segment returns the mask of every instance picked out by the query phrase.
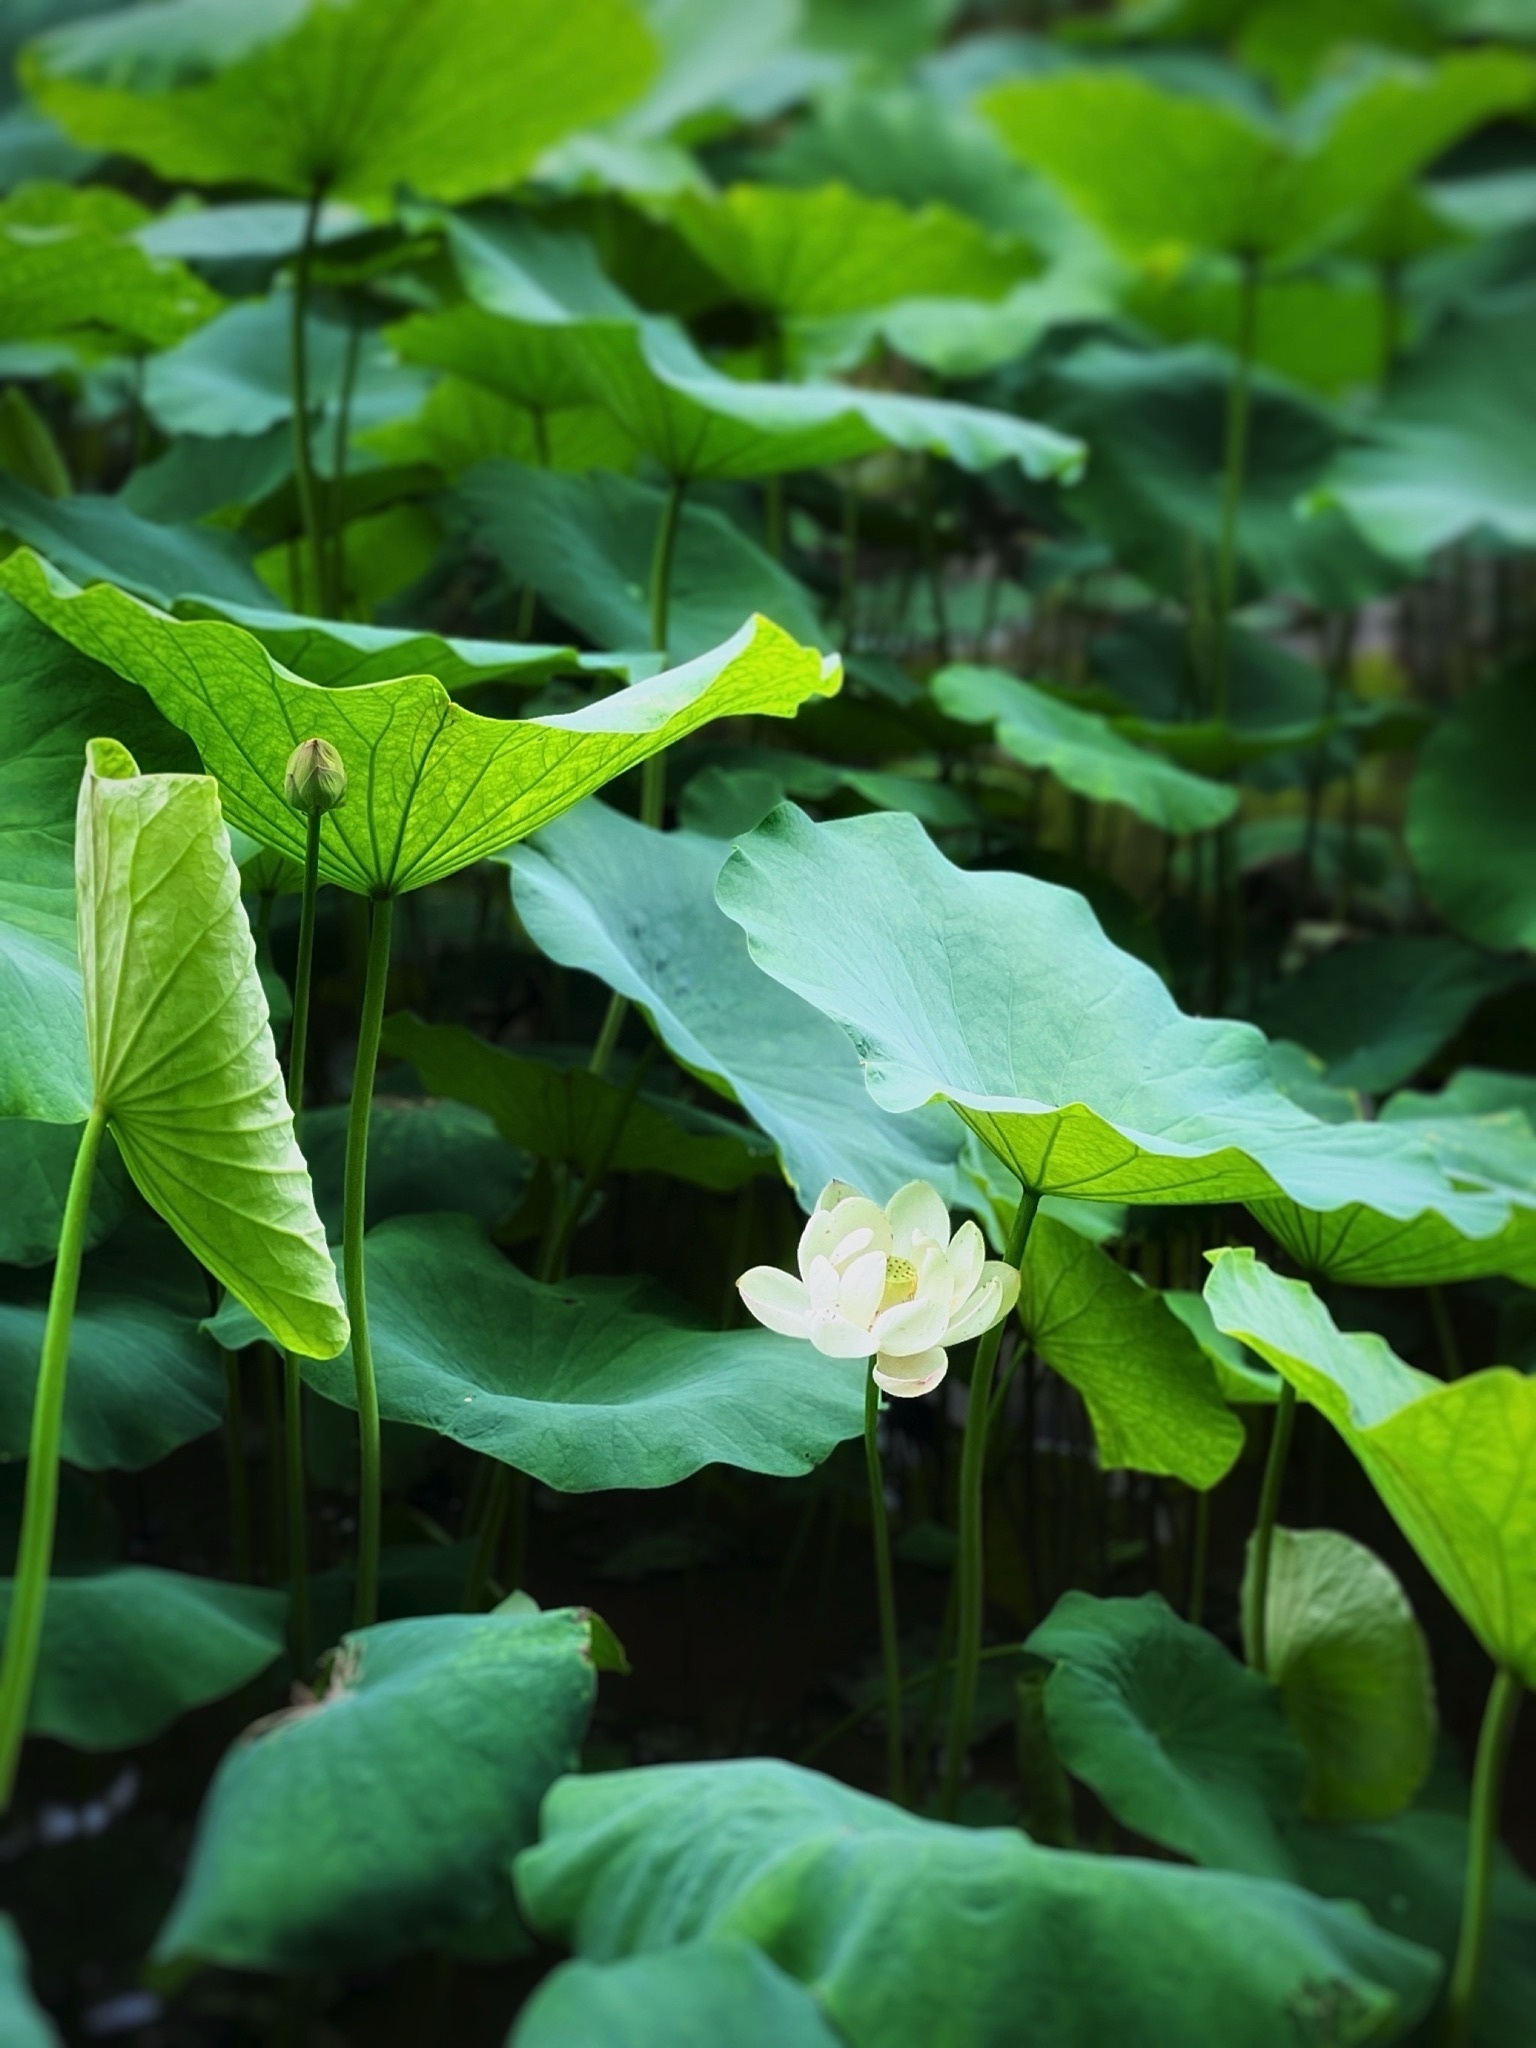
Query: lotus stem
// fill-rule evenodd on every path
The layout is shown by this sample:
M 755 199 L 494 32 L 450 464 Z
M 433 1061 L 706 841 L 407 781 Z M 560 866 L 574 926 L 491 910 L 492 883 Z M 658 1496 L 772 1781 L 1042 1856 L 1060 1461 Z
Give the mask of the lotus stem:
M 1470 2048 L 1478 1989 L 1486 1944 L 1493 1857 L 1505 1764 L 1525 1687 L 1512 1669 L 1501 1666 L 1496 1672 L 1485 1708 L 1476 1755 L 1469 1820 L 1468 1852 L 1461 1927 L 1447 1996 L 1445 2048 Z
M 295 482 L 318 608 L 326 610 L 328 574 L 310 439 L 307 361 L 307 322 L 313 261 L 324 194 L 323 185 L 315 185 L 308 200 L 300 246 L 295 260 L 292 309 L 290 374 L 293 404 Z
M 358 1537 L 354 1627 L 369 1626 L 377 1617 L 381 1510 L 380 1420 L 367 1312 L 364 1253 L 368 1132 L 388 976 L 394 899 L 382 896 L 373 902 L 364 990 L 347 1131 L 344 1190 L 343 1277 L 349 1319 L 360 1436 Z
M 962 1450 L 959 1492 L 957 1629 L 954 1686 L 940 1804 L 942 1816 L 953 1819 L 970 1738 L 982 1644 L 984 1613 L 984 1554 L 983 1487 L 991 1387 L 1004 1324 L 1001 1320 L 979 1338 L 971 1382 Z M 1040 1197 L 1037 1190 L 1023 1189 L 1004 1256 L 1008 1264 L 1021 1268 Z
M 1245 480 L 1253 366 L 1262 271 L 1258 258 L 1246 255 L 1241 260 L 1234 370 L 1228 388 L 1223 444 L 1222 498 L 1215 570 L 1215 626 L 1212 671 L 1212 711 L 1218 722 L 1228 716 L 1230 652 L 1230 621 L 1235 601 L 1241 504 Z
M 1199 1490 L 1194 1493 L 1192 1538 L 1187 1617 L 1192 1626 L 1202 1625 L 1208 1568 L 1211 1499 L 1209 1490 Z
M 866 1379 L 864 1417 L 864 1441 L 870 1493 L 871 1531 L 877 1593 L 885 1701 L 888 1798 L 898 1805 L 905 1804 L 901 1672 L 887 1510 L 878 1438 L 879 1391 L 871 1364 Z
M 107 1119 L 105 1107 L 96 1104 L 86 1122 L 73 1167 L 59 1239 L 34 1399 L 21 1527 L 0 1675 L 0 1812 L 10 1807 L 39 1660 L 56 1525 L 60 1459 L 68 1358 L 94 1175 Z
M 1296 1392 L 1289 1382 L 1282 1382 L 1262 1484 L 1258 1514 L 1253 1537 L 1246 1594 L 1245 1633 L 1251 1667 L 1261 1675 L 1268 1676 L 1268 1591 L 1273 1540 L 1294 1424 Z
M 220 1346 L 220 1353 L 225 1375 L 226 1396 L 224 1434 L 231 1533 L 231 1566 L 237 1580 L 248 1583 L 253 1577 L 252 1530 L 249 1489 L 244 1447 L 242 1387 L 238 1355 Z

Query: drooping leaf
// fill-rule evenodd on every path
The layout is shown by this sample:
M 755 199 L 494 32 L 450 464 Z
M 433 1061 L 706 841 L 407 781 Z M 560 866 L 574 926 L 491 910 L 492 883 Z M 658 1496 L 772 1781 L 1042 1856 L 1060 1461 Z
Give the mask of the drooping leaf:
M 86 1576 L 59 1575 L 50 1582 L 38 1676 L 28 1719 L 29 1730 L 86 1750 L 124 1750 L 151 1740 L 185 1712 L 240 1689 L 283 1654 L 286 1600 L 279 1592 L 134 1565 Z M 14 1582 L 0 1580 L 0 1616 L 9 1610 Z
M 1363 1917 L 1267 1880 L 1039 1848 L 1015 1828 L 965 1829 L 934 1823 L 788 1763 L 746 1761 L 657 1767 L 562 1780 L 545 1803 L 543 1842 L 518 1860 L 518 1895 L 535 1927 L 603 1960 L 679 1946 L 725 1932 L 755 1941 L 770 1959 L 811 1987 L 852 2048 L 927 2048 L 965 2014 L 966 2039 L 987 2048 L 1027 2038 L 1045 2048 L 1138 2035 L 1178 2048 L 1240 2038 L 1255 2048 L 1291 2048 L 1327 1984 L 1337 2044 L 1400 2038 L 1428 2005 L 1439 1968 L 1426 1954 L 1371 1927 Z
M 0 2033 L 12 2048 L 62 2048 L 61 2038 L 50 2019 L 33 1997 L 30 1987 L 26 1953 L 14 1922 L 8 1914 L 0 1914 Z
M 815 1997 L 746 1941 L 728 1937 L 608 1962 L 567 1961 L 544 1980 L 520 2014 L 506 2048 L 576 2048 L 577 2043 L 603 2044 L 603 2048 L 716 2048 L 728 2041 L 732 2048 L 839 2048 L 843 2039 L 823 2013 Z
M 259 185 L 304 196 L 317 192 L 363 201 L 389 199 L 400 184 L 451 201 L 516 181 L 560 135 L 622 107 L 645 87 L 654 65 L 653 45 L 636 11 L 622 0 L 346 0 L 324 5 L 263 0 L 237 13 L 183 2 L 143 21 L 95 20 L 62 28 L 31 46 L 23 61 L 31 97 L 76 140 L 135 157 L 175 183 Z
M 802 1205 L 810 1208 L 829 1179 L 845 1179 L 882 1202 L 913 1177 L 931 1180 L 952 1207 L 975 1207 L 978 1191 L 964 1127 L 942 1104 L 892 1117 L 870 1100 L 853 1046 L 823 1015 L 755 967 L 740 932 L 715 904 L 715 883 L 728 849 L 688 831 L 656 834 L 599 802 L 580 806 L 508 855 L 516 913 L 537 944 L 560 964 L 593 974 L 638 1005 L 679 1063 L 737 1102 L 773 1140 Z
M 0 1263 L 30 1267 L 49 1263 L 55 1258 L 71 1174 L 80 1136 L 78 1127 L 14 1119 L 0 1119 Z M 99 1156 L 83 1240 L 87 1251 L 109 1235 L 123 1216 L 127 1180 L 115 1155 L 108 1150 Z
M 1089 1785 L 1122 1824 L 1205 1865 L 1270 1877 L 1290 1877 L 1292 1863 L 1275 1817 L 1299 1810 L 1308 1775 L 1305 1751 L 1287 1722 L 1276 1687 L 1237 1662 L 1210 1634 L 1181 1621 L 1158 1594 L 1104 1601 L 1075 1590 L 1064 1595 L 1026 1642 L 1027 1649 L 1055 1666 L 1043 1696 L 1052 1743 L 1068 1771 Z
M 1336 1531 L 1275 1529 L 1271 1551 L 1266 1636 L 1269 1675 L 1279 1687 L 1287 1717 L 1308 1751 L 1307 1813 L 1329 1822 L 1387 1819 L 1405 1808 L 1422 1786 L 1432 1763 L 1437 1724 L 1428 1648 L 1400 1583 L 1387 1566 L 1362 1544 Z
M 958 663 L 939 671 L 931 685 L 940 710 L 963 723 L 993 725 L 1000 748 L 1029 768 L 1044 768 L 1070 790 L 1095 801 L 1122 804 L 1146 821 L 1171 834 L 1212 829 L 1234 814 L 1238 800 L 1236 790 L 1192 774 L 1120 735 L 1102 714 L 1079 708 L 1000 669 Z
M 189 733 L 219 786 L 229 821 L 297 860 L 304 856 L 304 824 L 282 794 L 287 759 L 298 740 L 318 735 L 336 746 L 349 773 L 347 803 L 324 818 L 320 844 L 320 875 L 362 894 L 398 894 L 447 875 L 533 831 L 606 781 L 714 717 L 752 713 L 789 716 L 805 698 L 835 692 L 841 675 L 837 663 L 799 645 L 765 620 L 751 621 L 714 653 L 568 715 L 509 721 L 481 717 L 454 703 L 432 676 L 409 676 L 347 690 L 323 688 L 290 676 L 248 632 L 217 620 L 177 621 L 105 585 L 81 592 L 28 554 L 0 563 L 0 583 L 63 637 L 143 685 L 165 715 Z
M 183 1445 L 217 1428 L 225 1408 L 225 1378 L 216 1349 L 199 1326 L 209 1307 L 206 1280 L 159 1224 L 140 1215 L 85 1260 L 73 1328 L 63 1421 L 62 1456 L 83 1470 L 144 1469 Z M 48 1271 L 8 1274 L 0 1285 L 0 1456 L 20 1459 L 26 1453 L 48 1301 Z
M 569 475 L 497 461 L 480 464 L 459 480 L 453 502 L 464 511 L 476 540 L 491 552 L 514 579 L 532 584 L 552 610 L 604 647 L 645 647 L 652 644 L 648 581 L 666 494 L 651 484 L 605 471 Z M 688 660 L 729 638 L 754 611 L 809 645 L 824 638 L 814 604 L 803 585 L 714 507 L 683 503 L 670 571 L 667 640 L 674 657 Z
M 1281 1279 L 1243 1248 L 1217 1254 L 1205 1294 L 1218 1325 L 1239 1337 L 1269 1361 L 1344 1437 L 1409 1541 L 1490 1655 L 1532 1683 L 1536 1668 L 1536 1381 L 1500 1366 L 1445 1384 L 1404 1364 L 1375 1333 L 1343 1333 L 1306 1282 Z
M 464 1217 L 436 1216 L 393 1220 L 370 1232 L 366 1247 L 370 1328 L 382 1415 L 449 1436 L 565 1492 L 668 1486 L 711 1463 L 791 1477 L 808 1471 L 861 1431 L 864 1376 L 857 1362 L 828 1360 L 807 1344 L 756 1328 L 726 1332 L 699 1325 L 685 1308 L 642 1279 L 583 1279 L 545 1286 L 513 1267 Z M 356 1405 L 350 1358 L 305 1375 L 328 1401 Z M 244 1343 L 258 1332 L 226 1308 L 210 1327 L 228 1343 Z
M 1489 947 L 1536 951 L 1536 828 L 1522 767 L 1536 738 L 1536 710 L 1526 677 L 1511 676 L 1485 685 L 1465 699 L 1431 737 L 1421 753 L 1410 796 L 1407 824 L 1408 848 L 1432 903 L 1457 930 Z
M 116 740 L 88 744 L 76 826 L 77 899 L 86 1038 L 96 1101 L 139 1190 L 213 1275 L 272 1327 L 283 1346 L 306 1355 L 333 1355 L 346 1342 L 347 1322 L 286 1100 L 215 782 L 210 776 L 144 775 Z
M 698 1186 L 727 1191 L 772 1168 L 773 1147 L 755 1131 L 700 1110 L 684 1100 L 629 1091 L 582 1065 L 562 1066 L 495 1046 L 459 1025 L 429 1025 L 408 1012 L 388 1019 L 383 1042 L 385 1051 L 412 1061 L 429 1091 L 474 1105 L 491 1117 L 504 1139 L 541 1159 L 568 1165 L 584 1176 L 613 1171 L 659 1171 Z
M 1431 1208 L 1466 1213 L 1428 1156 L 1381 1126 L 1323 1124 L 1274 1087 L 1266 1042 L 1250 1025 L 1184 1017 L 1153 970 L 1111 945 L 1082 897 L 1020 874 L 962 872 L 944 859 L 914 820 L 889 813 L 817 826 L 786 804 L 737 845 L 722 871 L 717 893 L 723 910 L 744 928 L 756 963 L 845 1027 L 877 1103 L 900 1112 L 943 1097 L 1028 1187 L 1095 1200 L 1159 1201 L 1260 1200 L 1281 1192 L 1309 1208 L 1329 1209 L 1353 1198 L 1400 1218 Z M 1484 1197 L 1471 1204 L 1491 1232 L 1508 1219 L 1503 1203 Z
M 203 527 L 162 524 L 139 516 L 123 498 L 81 495 L 54 500 L 0 473 L 0 530 L 47 556 L 67 574 L 83 581 L 110 579 L 157 603 L 168 604 L 181 595 L 198 595 L 258 605 L 271 603 L 271 594 L 250 567 L 247 550 L 234 536 Z
M 1039 1216 L 1032 1227 L 1023 1268 L 1019 1315 L 1034 1350 L 1081 1393 L 1092 1423 L 1101 1466 L 1172 1475 L 1201 1490 L 1216 1485 L 1243 1449 L 1243 1429 L 1222 1395 L 1214 1368 L 1181 1320 L 1169 1310 L 1158 1293 L 1143 1286 L 1099 1248 L 1053 1217 Z
M 110 346 L 124 342 L 160 349 L 175 343 L 218 310 L 217 295 L 180 264 L 155 258 L 133 240 L 133 231 L 148 215 L 126 195 L 108 188 L 33 183 L 0 200 L 0 339 L 56 338 L 73 332 Z
M 591 1623 L 582 1610 L 443 1614 L 382 1624 L 343 1638 L 321 1698 L 260 1724 L 226 1754 L 205 1801 L 184 1886 L 155 1947 L 160 1960 L 190 1958 L 267 1971 L 324 1969 L 382 1963 L 486 1922 L 507 1901 L 507 1868 L 514 1853 L 536 1837 L 539 1802 L 552 1778 L 574 1765 L 595 1691 Z
M 1025 244 L 1005 241 L 945 205 L 931 204 L 915 210 L 832 183 L 812 189 L 742 183 L 717 194 L 681 191 L 665 206 L 667 220 L 746 305 L 786 317 L 838 315 L 884 304 L 898 298 L 937 297 L 988 300 L 997 298 L 1038 266 Z

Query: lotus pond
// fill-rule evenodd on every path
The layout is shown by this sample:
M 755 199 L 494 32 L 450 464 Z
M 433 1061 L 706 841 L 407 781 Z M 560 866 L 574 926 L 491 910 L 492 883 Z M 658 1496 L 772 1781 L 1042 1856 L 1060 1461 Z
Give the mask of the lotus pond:
M 8 2048 L 1102 2048 L 1532 2048 L 1536 2018 L 1536 1521 L 1536 15 L 1514 0 L 14 0 L 0 20 L 0 1715 L 0 2041 Z

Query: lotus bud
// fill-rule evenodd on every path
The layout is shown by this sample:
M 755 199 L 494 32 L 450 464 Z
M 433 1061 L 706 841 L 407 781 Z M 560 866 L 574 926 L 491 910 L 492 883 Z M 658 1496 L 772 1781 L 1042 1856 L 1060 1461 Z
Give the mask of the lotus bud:
M 307 816 L 317 816 L 340 807 L 346 801 L 347 773 L 342 759 L 336 748 L 323 738 L 312 737 L 300 743 L 293 751 L 288 761 L 285 776 L 285 798 L 290 806 Z

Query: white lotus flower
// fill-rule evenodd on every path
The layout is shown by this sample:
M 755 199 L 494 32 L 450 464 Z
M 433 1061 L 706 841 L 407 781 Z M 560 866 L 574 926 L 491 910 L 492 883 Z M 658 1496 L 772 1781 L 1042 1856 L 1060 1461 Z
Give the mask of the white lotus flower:
M 911 1397 L 927 1393 L 943 1380 L 948 1362 L 946 1347 L 978 1335 L 1003 1319 L 1018 1300 L 1019 1271 L 1001 1261 L 987 1259 L 981 1229 L 969 1220 L 951 1234 L 948 1210 L 933 1185 L 917 1180 L 903 1187 L 884 1208 L 836 1180 L 824 1188 L 799 1240 L 797 1276 L 765 1265 L 751 1269 L 736 1282 L 741 1298 L 758 1321 L 778 1333 L 809 1340 L 827 1357 L 874 1358 L 873 1378 L 891 1396 Z

